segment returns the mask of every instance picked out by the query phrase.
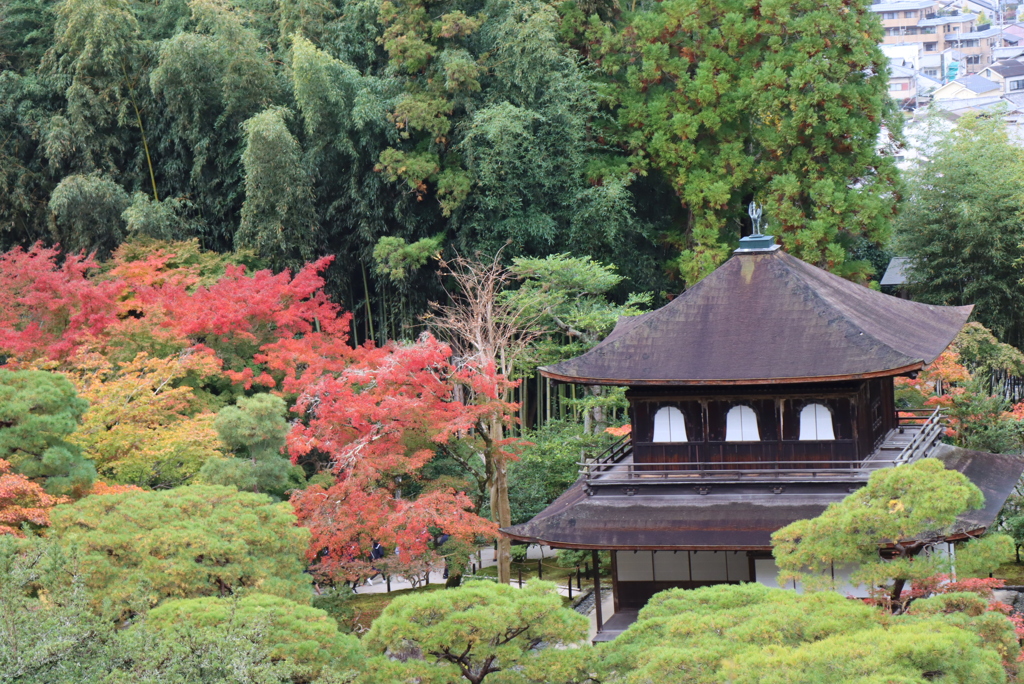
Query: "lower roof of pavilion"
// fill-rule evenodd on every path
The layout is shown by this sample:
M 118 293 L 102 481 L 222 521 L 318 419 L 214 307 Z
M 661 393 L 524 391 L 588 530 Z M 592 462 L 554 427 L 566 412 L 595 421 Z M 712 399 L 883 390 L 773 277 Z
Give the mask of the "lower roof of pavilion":
M 529 522 L 501 529 L 502 533 L 513 539 L 560 548 L 644 550 L 731 550 L 770 551 L 772 533 L 796 520 L 816 517 L 832 504 L 864 484 L 864 480 L 834 481 L 815 483 L 704 485 L 698 483 L 669 488 L 633 487 L 590 487 L 581 479 Z M 985 494 L 985 507 L 964 513 L 944 536 L 950 540 L 980 533 L 991 525 L 1024 471 L 1024 457 L 972 451 L 940 444 L 928 455 L 943 461 L 947 468 L 963 473 Z

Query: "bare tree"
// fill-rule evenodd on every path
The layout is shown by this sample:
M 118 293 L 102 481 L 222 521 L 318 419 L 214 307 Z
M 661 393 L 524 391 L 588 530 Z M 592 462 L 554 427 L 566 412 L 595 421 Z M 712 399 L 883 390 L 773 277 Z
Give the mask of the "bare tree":
M 517 360 L 544 330 L 534 329 L 541 315 L 531 303 L 520 298 L 500 296 L 515 277 L 502 263 L 500 249 L 490 260 L 470 259 L 458 255 L 450 261 L 440 260 L 441 276 L 449 278 L 455 283 L 454 291 L 448 291 L 449 304 L 430 303 L 432 312 L 425 321 L 452 345 L 461 362 L 484 367 L 491 365 L 506 379 L 512 374 Z M 483 446 L 478 455 L 482 462 L 484 483 L 490 495 L 492 517 L 502 528 L 511 525 L 507 471 L 507 453 L 503 446 L 507 416 L 495 414 L 477 422 L 476 428 Z M 499 582 L 510 582 L 510 540 L 499 536 L 497 561 Z M 463 461 L 464 466 L 475 472 L 471 465 Z M 510 394 L 511 386 L 503 390 Z M 462 397 L 467 402 L 473 397 Z

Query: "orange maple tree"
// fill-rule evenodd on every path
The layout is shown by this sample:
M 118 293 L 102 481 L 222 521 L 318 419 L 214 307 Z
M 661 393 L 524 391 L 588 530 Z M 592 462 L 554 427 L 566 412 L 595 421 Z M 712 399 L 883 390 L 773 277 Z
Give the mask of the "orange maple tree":
M 51 496 L 38 484 L 21 475 L 11 472 L 12 468 L 9 462 L 0 458 L 0 535 L 9 534 L 22 537 L 21 526 L 26 523 L 41 527 L 48 526 L 50 522 L 49 511 L 56 505 L 70 501 L 68 497 Z
M 294 460 L 315 449 L 329 454 L 336 479 L 332 486 L 314 486 L 294 494 L 291 500 L 302 523 L 314 533 L 308 557 L 317 572 L 335 579 L 353 579 L 371 572 L 368 554 L 373 541 L 396 551 L 399 562 L 410 565 L 433 553 L 432 540 L 441 533 L 469 543 L 479 536 L 493 537 L 497 526 L 473 513 L 470 497 L 449 487 L 431 489 L 414 498 L 402 497 L 401 490 L 420 477 L 420 471 L 435 455 L 436 447 L 458 437 L 469 439 L 479 422 L 497 414 L 511 420 L 515 407 L 501 399 L 504 379 L 491 368 L 460 367 L 453 364 L 450 348 L 426 334 L 414 344 L 359 347 L 350 354 L 351 362 L 340 374 L 321 376 L 304 389 L 295 407 L 309 423 L 296 425 L 289 437 L 289 449 Z

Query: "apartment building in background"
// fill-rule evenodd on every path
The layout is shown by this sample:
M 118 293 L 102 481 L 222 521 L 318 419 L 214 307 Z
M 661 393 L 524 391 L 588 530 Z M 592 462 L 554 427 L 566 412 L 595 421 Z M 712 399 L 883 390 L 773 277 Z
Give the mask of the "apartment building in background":
M 1001 31 L 988 25 L 977 26 L 975 15 L 962 13 L 957 9 L 951 9 L 951 3 L 929 0 L 904 0 L 899 2 L 880 3 L 871 6 L 871 11 L 879 15 L 885 32 L 883 45 L 918 44 L 924 56 L 937 55 L 949 50 L 955 50 L 959 53 L 958 60 L 965 68 L 958 75 L 977 73 L 993 62 L 992 51 L 999 43 Z M 945 78 L 944 74 L 930 74 L 931 77 Z

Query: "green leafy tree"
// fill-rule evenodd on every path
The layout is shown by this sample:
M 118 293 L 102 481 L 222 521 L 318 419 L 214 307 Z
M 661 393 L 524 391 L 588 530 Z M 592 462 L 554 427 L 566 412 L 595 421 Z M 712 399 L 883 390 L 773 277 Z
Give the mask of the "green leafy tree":
M 51 514 L 51 533 L 64 545 L 80 549 L 81 571 L 86 585 L 98 606 L 107 601 L 119 612 L 137 604 L 148 607 L 168 598 L 192 598 L 254 593 L 273 594 L 308 605 L 311 595 L 309 578 L 304 573 L 303 555 L 309 540 L 309 531 L 296 525 L 296 519 L 287 503 L 274 504 L 268 496 L 216 486 L 188 486 L 166 491 L 139 491 L 87 497 L 72 505 L 57 507 Z
M 577 422 L 552 420 L 537 430 L 524 431 L 523 438 L 525 444 L 519 455 L 519 460 L 509 464 L 509 493 L 513 524 L 521 524 L 531 519 L 565 491 L 577 479 L 579 468 L 578 463 L 584 455 L 600 454 L 616 439 L 604 432 L 593 435 L 583 434 Z
M 975 377 L 979 376 L 994 380 L 998 380 L 1008 375 L 1024 375 L 1024 353 L 1012 346 L 999 341 L 991 332 L 980 323 L 973 321 L 966 324 L 958 334 L 950 347 L 959 354 L 959 360 Z
M 5 619 L 0 623 L 0 680 L 14 684 L 46 684 L 80 682 L 103 682 L 111 684 L 296 684 L 313 681 L 308 663 L 298 663 L 295 657 L 271 655 L 281 650 L 283 634 L 272 634 L 267 625 L 282 626 L 281 615 L 275 614 L 276 622 L 258 614 L 259 610 L 229 615 L 223 620 L 210 620 L 210 611 L 169 626 L 159 614 L 152 623 L 141 617 L 131 622 L 113 621 L 95 614 L 92 607 L 97 597 L 89 595 L 75 555 L 66 553 L 52 540 L 35 539 L 15 545 L 10 538 L 0 538 L 0 608 Z M 325 670 L 318 681 L 340 684 L 351 679 L 343 674 L 330 678 Z M 294 648 L 310 650 L 313 646 L 294 639 L 288 643 Z
M 425 265 L 432 257 L 436 257 L 440 252 L 442 245 L 442 237 L 430 238 L 424 238 L 408 245 L 403 238 L 391 236 L 383 236 L 374 247 L 373 255 L 377 272 L 387 276 L 393 281 L 403 281 L 410 272 Z
M 301 147 L 287 127 L 288 111 L 271 107 L 243 123 L 245 146 L 242 156 L 246 194 L 241 213 L 241 223 L 235 238 L 236 245 L 252 249 L 259 255 L 277 264 L 300 265 L 312 256 L 308 238 L 315 229 L 311 180 L 303 164 Z
M 1019 304 L 1024 293 L 1019 265 L 1024 253 L 1024 156 L 1010 141 L 999 117 L 962 116 L 954 128 L 937 136 L 927 158 L 917 162 L 906 177 L 910 190 L 896 228 L 895 251 L 910 258 L 909 281 L 915 298 L 928 303 L 951 305 L 975 304 L 975 318 L 1003 341 L 1017 347 L 1024 345 L 1024 323 Z M 990 173 L 998 167 L 999 175 Z
M 957 387 L 947 388 L 948 394 L 943 397 L 941 403 L 947 418 L 956 428 L 954 444 L 965 448 L 992 453 L 1010 453 L 1018 451 L 1024 442 L 1024 423 L 1020 419 L 1020 412 L 1024 407 L 1015 409 L 1000 391 L 994 393 L 990 381 L 978 376 Z
M 200 232 L 194 219 L 188 215 L 195 204 L 183 198 L 166 198 L 161 201 L 155 201 L 152 197 L 140 192 L 132 194 L 131 203 L 122 214 L 127 235 L 133 238 L 148 238 L 167 241 L 184 238 Z
M 600 669 L 601 681 L 641 682 L 769 682 L 773 684 L 849 684 L 868 682 L 901 682 L 923 684 L 930 681 L 969 682 L 1007 682 L 1009 673 L 1015 673 L 1016 644 L 1012 624 L 1002 613 L 984 613 L 986 601 L 975 595 L 951 594 L 940 598 L 944 606 L 920 602 L 921 611 L 896 617 L 857 601 L 851 601 L 832 591 L 805 595 L 752 583 L 735 586 L 716 586 L 690 590 L 673 589 L 653 596 L 630 629 L 603 648 Z
M 718 266 L 742 230 L 747 203 L 753 198 L 765 205 L 770 227 L 788 251 L 805 260 L 853 278 L 870 276 L 869 265 L 846 258 L 858 235 L 876 243 L 886 241 L 895 200 L 896 171 L 877 150 L 880 127 L 891 107 L 887 91 L 886 61 L 876 44 L 882 39 L 881 27 L 865 2 L 797 2 L 753 6 L 740 1 L 704 3 L 693 0 L 674 0 L 626 14 L 621 25 L 586 17 L 578 10 L 566 12 L 579 44 L 609 77 L 606 89 L 617 125 L 606 132 L 632 151 L 632 165 L 664 173 L 689 213 L 687 224 L 668 237 L 683 250 L 675 265 L 690 285 Z M 900 130 L 895 115 L 889 121 L 890 130 Z
M 284 400 L 275 395 L 263 393 L 248 397 L 240 397 L 234 406 L 224 407 L 218 413 L 213 425 L 224 444 L 236 454 L 236 458 L 207 460 L 199 474 L 199 478 L 208 484 L 236 486 L 239 490 L 269 493 L 279 498 L 284 497 L 287 491 L 303 484 L 304 478 L 300 467 L 292 465 L 281 453 L 290 427 L 284 416 L 287 409 Z
M 260 628 L 271 660 L 284 662 L 297 680 L 312 681 L 331 671 L 337 675 L 358 669 L 363 657 L 358 639 L 354 636 L 339 634 L 336 622 L 324 611 L 277 596 L 261 594 L 252 594 L 242 597 L 220 598 L 211 597 L 168 601 L 148 612 L 145 621 L 146 630 L 163 632 L 169 635 L 196 629 L 219 630 L 234 626 L 256 625 Z
M 255 25 L 264 8 L 251 5 L 236 7 L 214 0 L 181 3 L 185 16 L 178 17 L 168 8 L 163 13 L 175 28 L 160 42 L 149 81 L 159 118 L 160 136 L 153 141 L 160 159 L 166 160 L 157 171 L 174 199 L 188 198 L 189 205 L 178 210 L 185 220 L 170 239 L 200 238 L 207 249 L 231 250 L 245 194 L 244 135 L 242 124 L 273 104 L 282 104 L 279 66 Z M 167 4 L 153 8 L 158 14 Z
M 363 641 L 368 653 L 381 654 L 368 663 L 367 672 L 374 675 L 365 681 L 420 681 L 421 676 L 438 683 L 466 681 L 476 684 L 486 681 L 564 684 L 589 682 L 587 651 L 581 648 L 564 648 L 585 641 L 588 621 L 582 616 L 563 606 L 551 583 L 532 582 L 523 589 L 477 580 L 449 590 L 403 596 L 392 601 L 373 625 Z
M 580 355 L 595 345 L 612 331 L 620 317 L 639 315 L 651 306 L 651 294 L 628 293 L 621 304 L 612 295 L 625 284 L 625 278 L 619 274 L 616 266 L 602 264 L 588 257 L 574 257 L 568 254 L 555 254 L 542 258 L 516 257 L 509 270 L 511 274 L 522 281 L 519 289 L 503 292 L 502 296 L 522 310 L 522 316 L 532 327 L 546 331 L 533 342 L 521 364 L 526 378 L 535 373 L 535 367 Z M 582 411 L 585 434 L 601 433 L 607 425 L 608 411 L 613 408 L 625 408 L 624 389 L 598 386 L 581 387 L 583 395 L 573 403 Z
M 138 19 L 128 0 L 63 0 L 55 9 L 57 16 L 53 45 L 43 62 L 55 79 L 65 84 L 66 108 L 48 124 L 46 150 L 53 162 L 69 164 L 85 172 L 101 171 L 117 172 L 133 158 L 141 158 L 147 171 L 146 184 L 157 201 L 159 195 L 143 117 L 146 104 L 144 94 L 148 52 Z
M 14 465 L 15 472 L 45 483 L 46 490 L 52 494 L 83 494 L 90 488 L 97 474 L 93 463 L 84 457 L 78 447 L 65 440 L 77 429 L 88 406 L 88 402 L 78 396 L 73 385 L 64 377 L 55 373 L 34 370 L 16 371 L 0 369 L 0 457 Z
M 576 257 L 562 252 L 541 258 L 515 257 L 510 270 L 513 277 L 521 280 L 520 288 L 502 293 L 508 299 L 525 304 L 525 316 L 537 315 L 535 324 L 550 331 L 543 344 L 536 344 L 537 366 L 581 354 L 595 345 L 611 332 L 620 317 L 639 315 L 651 305 L 651 294 L 629 294 L 621 304 L 613 300 L 612 293 L 626 284 L 615 265 L 602 264 L 589 257 Z
M 818 518 L 796 521 L 774 533 L 772 539 L 780 582 L 799 581 L 811 589 L 834 588 L 832 568 L 852 568 L 851 581 L 882 592 L 896 610 L 904 608 L 903 588 L 908 581 L 922 579 L 948 571 L 948 560 L 939 553 L 928 553 L 931 542 L 943 540 L 942 535 L 962 512 L 983 507 L 984 498 L 980 490 L 963 474 L 946 468 L 937 459 L 923 459 L 913 463 L 872 473 L 867 484 L 837 503 L 831 504 Z M 891 557 L 885 558 L 881 552 L 882 545 L 891 548 Z
M 109 254 L 126 236 L 125 224 L 122 215 L 129 206 L 129 196 L 122 187 L 110 179 L 97 175 L 71 175 L 64 178 L 53 191 L 50 198 L 49 207 L 52 216 L 54 237 L 69 252 L 85 251 Z

